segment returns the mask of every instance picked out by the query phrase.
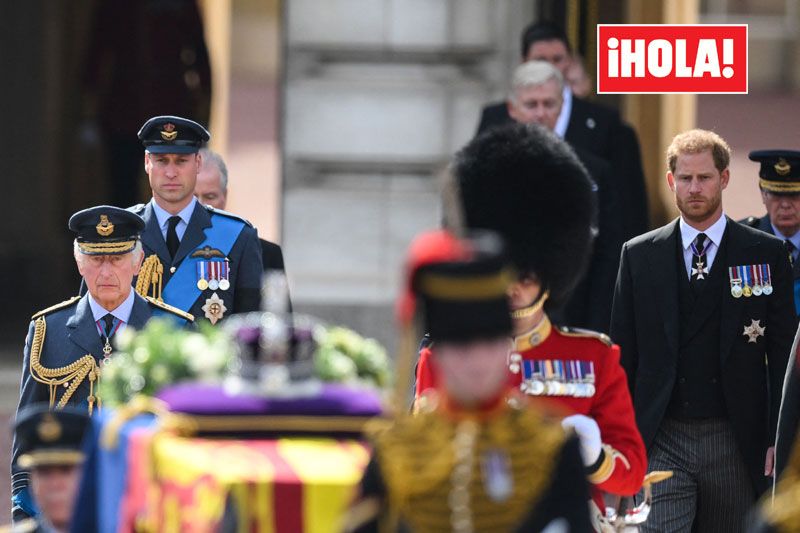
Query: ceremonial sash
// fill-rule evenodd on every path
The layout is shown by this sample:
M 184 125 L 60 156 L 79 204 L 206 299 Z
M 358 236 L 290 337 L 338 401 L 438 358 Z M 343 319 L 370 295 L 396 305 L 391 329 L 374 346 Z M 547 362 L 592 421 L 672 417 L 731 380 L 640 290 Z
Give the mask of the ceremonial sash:
M 794 299 L 796 311 L 796 315 L 800 316 L 800 280 L 794 280 Z
M 206 259 L 202 257 L 192 257 L 190 253 L 185 258 L 164 288 L 162 295 L 164 302 L 182 310 L 188 312 L 202 292 L 196 285 L 196 262 Z M 224 216 L 214 217 L 212 226 L 205 229 L 205 240 L 196 248 L 198 249 L 208 246 L 218 249 L 227 256 L 245 225 L 243 222 Z M 152 314 L 157 315 L 169 314 L 168 312 L 156 309 Z

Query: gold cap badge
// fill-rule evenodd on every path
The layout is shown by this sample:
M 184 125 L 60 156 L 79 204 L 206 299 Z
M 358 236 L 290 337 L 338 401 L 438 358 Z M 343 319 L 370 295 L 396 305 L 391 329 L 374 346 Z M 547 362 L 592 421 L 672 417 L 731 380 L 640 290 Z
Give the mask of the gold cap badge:
M 114 225 L 109 220 L 107 215 L 100 215 L 100 222 L 96 226 L 96 230 L 99 235 L 106 237 L 112 234 L 114 230 Z
M 175 125 L 171 123 L 167 123 L 163 125 L 163 129 L 160 133 L 163 140 L 168 141 L 174 141 L 179 133 L 175 129 Z
M 774 166 L 776 173 L 781 176 L 785 176 L 789 174 L 791 170 L 791 165 L 783 158 L 779 158 L 778 162 Z
M 62 429 L 60 424 L 51 413 L 46 413 L 37 428 L 38 435 L 42 441 L 51 442 L 58 440 L 61 437 Z

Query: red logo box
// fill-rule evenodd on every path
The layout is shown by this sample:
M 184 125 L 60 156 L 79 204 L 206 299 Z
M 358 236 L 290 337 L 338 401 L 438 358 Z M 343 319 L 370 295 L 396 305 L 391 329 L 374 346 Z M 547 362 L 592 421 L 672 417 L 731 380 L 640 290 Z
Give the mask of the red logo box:
M 631 25 L 599 24 L 597 28 L 597 90 L 598 94 L 623 93 L 714 93 L 746 94 L 748 90 L 748 28 L 746 24 L 719 25 Z

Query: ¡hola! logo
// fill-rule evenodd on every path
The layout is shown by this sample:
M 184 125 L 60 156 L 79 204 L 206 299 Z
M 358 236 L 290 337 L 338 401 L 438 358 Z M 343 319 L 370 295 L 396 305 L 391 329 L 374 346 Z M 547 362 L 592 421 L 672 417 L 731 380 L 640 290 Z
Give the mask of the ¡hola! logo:
M 748 58 L 747 25 L 620 25 L 602 24 L 597 26 L 597 93 L 729 93 L 746 94 L 748 90 Z

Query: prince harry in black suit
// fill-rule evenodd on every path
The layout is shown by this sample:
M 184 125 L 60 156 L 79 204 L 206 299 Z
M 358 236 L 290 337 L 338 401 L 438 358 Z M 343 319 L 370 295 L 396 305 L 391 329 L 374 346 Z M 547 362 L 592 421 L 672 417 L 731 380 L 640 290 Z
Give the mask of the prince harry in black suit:
M 644 531 L 744 532 L 746 512 L 766 488 L 773 469 L 774 441 L 781 390 L 795 328 L 790 266 L 783 244 L 779 239 L 740 224 L 723 215 L 722 194 L 729 180 L 730 147 L 716 133 L 703 130 L 692 130 L 675 136 L 667 152 L 667 180 L 681 215 L 677 221 L 628 241 L 623 247 L 612 312 L 611 337 L 621 346 L 621 362 L 627 373 L 638 424 L 648 450 L 649 470 L 673 470 L 673 478 L 654 486 L 653 510 Z

